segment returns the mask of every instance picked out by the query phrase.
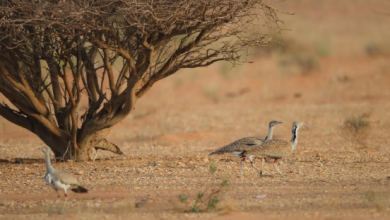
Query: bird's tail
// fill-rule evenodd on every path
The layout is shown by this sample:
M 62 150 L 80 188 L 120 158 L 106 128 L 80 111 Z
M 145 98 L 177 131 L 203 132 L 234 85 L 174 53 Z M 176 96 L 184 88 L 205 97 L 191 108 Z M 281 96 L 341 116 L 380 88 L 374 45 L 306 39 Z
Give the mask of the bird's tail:
M 219 151 L 215 151 L 213 152 L 208 155 L 212 155 L 223 154 L 223 153 Z
M 86 193 L 89 191 L 87 189 L 81 186 L 75 186 L 77 187 L 70 189 L 74 192 L 79 193 Z

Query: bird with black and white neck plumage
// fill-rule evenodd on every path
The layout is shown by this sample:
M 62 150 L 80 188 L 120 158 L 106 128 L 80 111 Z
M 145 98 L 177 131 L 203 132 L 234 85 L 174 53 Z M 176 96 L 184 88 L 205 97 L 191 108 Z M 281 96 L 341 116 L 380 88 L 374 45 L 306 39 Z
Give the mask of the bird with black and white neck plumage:
M 240 173 L 241 177 L 242 175 L 243 162 L 247 159 L 250 161 L 251 165 L 254 169 L 258 170 L 255 166 L 253 162 L 253 156 L 249 154 L 243 155 L 241 155 L 241 152 L 236 153 L 236 151 L 242 148 L 249 148 L 254 146 L 258 146 L 262 144 L 266 141 L 272 139 L 273 135 L 273 131 L 275 126 L 282 123 L 282 122 L 274 120 L 269 123 L 269 128 L 268 133 L 266 137 L 262 139 L 253 137 L 247 137 L 239 139 L 213 152 L 208 155 L 224 154 L 227 153 L 232 153 L 240 157 L 241 161 L 240 162 Z
M 246 148 L 242 148 L 234 153 L 236 153 L 242 157 L 247 157 L 247 155 L 253 155 L 256 157 L 262 158 L 263 163 L 265 158 L 274 160 L 274 166 L 281 176 L 283 176 L 282 172 L 279 169 L 277 165 L 278 160 L 286 157 L 292 154 L 292 152 L 296 149 L 298 142 L 298 131 L 300 127 L 307 123 L 297 121 L 292 124 L 292 137 L 290 141 L 282 140 L 278 139 L 274 139 L 266 141 L 262 144 L 257 146 Z M 263 170 L 263 166 L 260 171 L 260 175 L 264 175 Z
M 42 146 L 44 147 L 38 148 L 43 151 L 45 155 L 45 162 L 47 170 L 46 174 L 44 178 L 46 183 L 50 186 L 56 191 L 57 195 L 57 199 L 54 203 L 52 207 L 54 207 L 60 198 L 60 194 L 59 194 L 58 190 L 62 190 L 64 193 L 65 198 L 63 207 L 62 208 L 62 212 L 64 212 L 64 209 L 67 201 L 68 195 L 68 190 L 70 190 L 77 193 L 87 193 L 88 191 L 87 189 L 81 186 L 80 185 L 77 180 L 72 174 L 54 169 L 54 168 L 51 163 L 50 158 L 50 148 L 46 146 Z

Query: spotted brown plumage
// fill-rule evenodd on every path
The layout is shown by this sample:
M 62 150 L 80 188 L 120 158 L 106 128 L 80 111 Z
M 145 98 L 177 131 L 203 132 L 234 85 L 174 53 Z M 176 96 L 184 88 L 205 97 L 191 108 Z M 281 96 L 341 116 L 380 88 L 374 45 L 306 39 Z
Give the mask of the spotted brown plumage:
M 237 140 L 209 154 L 210 155 L 223 154 L 227 153 L 231 153 L 243 147 L 247 147 L 256 146 L 262 144 L 265 140 L 265 138 L 263 139 L 252 137 L 246 137 Z
M 283 176 L 277 165 L 277 161 L 288 156 L 292 154 L 292 152 L 296 149 L 298 141 L 298 131 L 300 127 L 307 123 L 303 122 L 299 122 L 297 121 L 292 124 L 292 137 L 290 141 L 283 140 L 277 139 L 268 140 L 260 145 L 248 147 L 244 147 L 235 152 L 238 155 L 242 157 L 247 157 L 247 155 L 253 155 L 256 157 L 262 158 L 263 162 L 265 158 L 274 160 L 274 165 L 277 171 Z M 263 166 L 259 173 L 263 176 Z
M 269 123 L 269 128 L 268 133 L 266 137 L 262 139 L 254 137 L 247 137 L 239 139 L 209 154 L 210 155 L 216 155 L 228 153 L 232 153 L 241 158 L 240 167 L 240 173 L 242 177 L 242 166 L 243 162 L 247 159 L 249 159 L 251 163 L 251 166 L 257 170 L 253 163 L 252 156 L 248 154 L 244 155 L 241 155 L 242 152 L 236 153 L 237 150 L 244 148 L 248 148 L 261 145 L 262 144 L 266 141 L 272 139 L 274 127 L 278 124 L 279 124 L 283 123 L 278 121 L 274 120 Z

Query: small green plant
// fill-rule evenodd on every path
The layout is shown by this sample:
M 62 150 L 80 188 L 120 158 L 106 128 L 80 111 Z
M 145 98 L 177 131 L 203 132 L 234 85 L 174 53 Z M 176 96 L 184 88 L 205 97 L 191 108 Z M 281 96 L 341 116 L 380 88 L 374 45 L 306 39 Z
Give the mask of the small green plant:
M 207 210 L 210 211 L 215 209 L 217 204 L 220 200 L 216 198 L 211 198 L 213 199 L 209 200 L 209 202 L 207 206 Z
M 226 191 L 225 189 L 228 185 L 228 180 L 224 178 L 223 178 L 220 184 L 216 187 L 210 189 L 210 188 L 206 189 L 205 192 L 199 192 L 196 197 L 194 202 L 191 206 L 189 202 L 188 203 L 187 195 L 184 193 L 178 195 L 179 200 L 183 203 L 190 205 L 191 208 L 189 210 L 185 210 L 185 212 L 198 212 L 211 211 L 216 209 L 217 205 L 220 201 L 222 196 Z M 210 163 L 209 168 L 209 173 L 213 175 L 217 170 L 217 168 L 214 163 Z
M 216 172 L 217 170 L 217 168 L 213 162 L 211 162 L 209 166 L 209 172 L 212 174 Z
M 222 178 L 221 187 L 227 187 L 228 186 L 228 182 L 227 179 L 224 178 L 223 180 Z
M 180 193 L 178 197 L 180 201 L 184 203 L 187 202 L 187 195 L 185 193 L 181 193 L 181 195 Z
M 343 134 L 344 137 L 354 142 L 355 142 L 363 147 L 365 147 L 368 133 L 370 125 L 369 120 L 368 122 L 365 118 L 363 113 L 362 115 L 355 116 L 351 116 L 345 119 L 344 124 L 342 128 Z
M 366 199 L 371 205 L 375 207 L 377 211 L 381 211 L 383 207 L 382 200 L 378 194 L 373 191 L 369 190 L 371 191 L 364 192 L 362 195 L 362 198 Z
M 198 193 L 197 197 L 191 210 L 189 211 L 192 212 L 198 212 L 200 211 L 198 205 L 199 207 L 199 205 L 202 201 L 203 195 L 205 194 L 201 193 Z
M 358 133 L 362 130 L 367 128 L 369 126 L 369 122 L 364 119 L 363 115 L 358 115 L 360 116 L 352 116 L 347 118 L 344 122 L 345 127 L 347 127 L 355 133 L 357 134 Z

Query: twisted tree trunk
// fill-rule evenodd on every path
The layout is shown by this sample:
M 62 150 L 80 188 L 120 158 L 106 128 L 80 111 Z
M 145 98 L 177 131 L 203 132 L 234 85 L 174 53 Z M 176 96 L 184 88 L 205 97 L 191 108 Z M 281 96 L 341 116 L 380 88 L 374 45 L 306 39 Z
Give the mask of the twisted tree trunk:
M 204 67 L 219 61 L 225 61 L 233 63 L 242 62 L 240 51 L 256 46 L 262 47 L 268 44 L 264 33 L 247 33 L 248 27 L 255 29 L 262 24 L 277 24 L 278 20 L 275 9 L 257 0 L 222 0 L 208 1 L 186 0 L 173 1 L 169 0 L 140 1 L 136 2 L 129 0 L 38 1 L 22 0 L 2 0 L 0 4 L 0 92 L 9 100 L 0 104 L 0 115 L 12 122 L 34 133 L 50 147 L 57 158 L 66 160 L 71 158 L 80 161 L 90 160 L 92 148 L 109 150 L 114 153 L 123 154 L 119 147 L 105 139 L 110 129 L 124 119 L 134 108 L 136 101 L 141 97 L 158 81 L 176 73 L 178 69 Z M 81 109 L 82 96 L 88 98 L 87 109 Z

